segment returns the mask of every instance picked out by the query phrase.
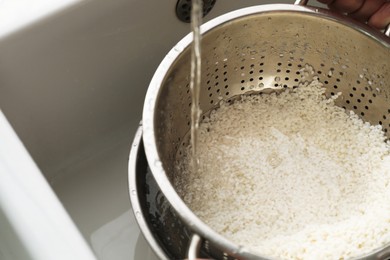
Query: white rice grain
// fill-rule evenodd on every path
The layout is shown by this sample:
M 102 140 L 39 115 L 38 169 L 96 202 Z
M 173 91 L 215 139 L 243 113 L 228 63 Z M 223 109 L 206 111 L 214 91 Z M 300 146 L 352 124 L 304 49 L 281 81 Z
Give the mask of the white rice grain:
M 178 167 L 178 173 L 174 184 L 181 197 L 202 220 L 218 232 L 235 242 L 263 255 L 285 259 L 345 259 L 367 253 L 390 241 L 390 145 L 386 142 L 381 126 L 373 126 L 364 122 L 352 112 L 348 113 L 343 109 L 334 105 L 334 97 L 327 100 L 321 83 L 316 78 L 310 83 L 302 84 L 299 88 L 276 94 L 246 96 L 230 105 L 225 102 L 201 123 L 198 147 L 200 167 L 197 172 L 191 171 L 188 154 Z

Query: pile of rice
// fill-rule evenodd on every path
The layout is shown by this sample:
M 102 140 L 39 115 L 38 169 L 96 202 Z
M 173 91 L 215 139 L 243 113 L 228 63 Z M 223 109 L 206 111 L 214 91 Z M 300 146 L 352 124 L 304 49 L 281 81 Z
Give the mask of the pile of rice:
M 197 173 L 191 170 L 191 149 L 187 146 L 184 158 L 177 166 L 178 173 L 173 183 L 179 194 L 191 209 L 208 225 L 234 242 L 265 256 L 287 259 L 345 259 L 370 252 L 390 241 L 390 147 L 380 126 L 373 126 L 364 122 L 352 112 L 348 113 L 343 109 L 334 105 L 334 98 L 325 98 L 323 85 L 316 78 L 310 83 L 301 84 L 297 89 L 289 89 L 279 94 L 270 94 L 246 96 L 232 104 L 224 103 L 200 124 L 198 146 L 200 165 Z

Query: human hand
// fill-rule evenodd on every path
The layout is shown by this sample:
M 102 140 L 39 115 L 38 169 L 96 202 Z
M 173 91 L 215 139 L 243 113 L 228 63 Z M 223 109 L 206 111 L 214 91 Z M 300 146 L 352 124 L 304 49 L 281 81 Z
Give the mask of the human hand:
M 362 22 L 367 22 L 371 26 L 378 29 L 382 29 L 386 27 L 390 22 L 390 0 L 317 0 L 320 2 L 328 5 L 331 10 L 335 10 L 341 12 L 346 13 L 350 16 Z

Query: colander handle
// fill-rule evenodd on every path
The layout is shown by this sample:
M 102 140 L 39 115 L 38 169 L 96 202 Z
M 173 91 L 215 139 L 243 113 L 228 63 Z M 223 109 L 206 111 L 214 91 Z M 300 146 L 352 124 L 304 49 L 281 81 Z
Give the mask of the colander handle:
M 305 6 L 307 5 L 309 0 L 295 0 L 294 4 L 297 5 Z M 390 23 L 386 28 L 384 32 L 384 33 L 386 36 L 390 37 Z
M 199 253 L 202 241 L 201 237 L 197 234 L 193 234 L 192 239 L 191 237 L 190 246 L 189 244 L 187 259 L 190 260 L 194 260 L 199 259 Z

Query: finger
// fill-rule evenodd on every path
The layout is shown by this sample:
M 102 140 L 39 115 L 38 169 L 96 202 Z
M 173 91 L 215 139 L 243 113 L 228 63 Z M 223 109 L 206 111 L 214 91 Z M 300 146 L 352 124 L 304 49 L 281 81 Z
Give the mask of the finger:
M 361 8 L 354 12 L 349 15 L 351 16 L 357 20 L 364 22 L 366 22 L 374 13 L 378 11 L 385 2 L 385 0 L 366 0 L 361 7 Z
M 369 18 L 368 23 L 369 25 L 379 29 L 383 29 L 384 28 L 389 24 L 390 24 L 390 2 L 387 2 L 383 4 L 377 12 L 376 12 Z
M 356 11 L 362 7 L 364 3 L 364 0 L 337 0 L 328 5 L 331 10 L 335 10 L 341 12 L 348 13 L 352 13 Z

